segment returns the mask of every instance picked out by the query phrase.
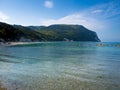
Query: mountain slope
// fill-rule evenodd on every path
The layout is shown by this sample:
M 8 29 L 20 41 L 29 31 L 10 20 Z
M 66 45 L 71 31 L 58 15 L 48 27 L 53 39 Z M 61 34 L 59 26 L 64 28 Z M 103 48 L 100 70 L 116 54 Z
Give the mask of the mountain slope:
M 38 31 L 37 29 L 37 31 L 45 35 L 49 36 L 49 38 L 46 38 L 50 41 L 55 41 L 53 40 L 60 41 L 66 40 L 81 41 L 100 41 L 100 40 L 97 35 L 96 32 L 89 30 L 83 26 L 81 25 L 53 25 L 46 27 L 42 27 L 40 30 L 40 27 Z
M 21 41 L 72 41 L 70 40 L 75 41 L 100 41 L 100 40 L 97 35 L 96 32 L 86 29 L 84 26 L 80 25 L 52 25 L 47 27 L 43 26 L 29 26 L 27 27 L 19 25 L 10 25 L 5 23 L 1 23 L 0 21 L 0 39 L 4 40 L 5 41 L 18 41 L 16 42 Z
M 25 41 L 25 39 L 28 40 L 29 38 L 29 41 L 36 40 L 37 40 L 41 41 L 43 36 L 45 35 L 42 35 L 42 34 L 35 31 L 31 30 L 28 28 L 22 26 L 18 26 L 12 25 L 14 26 L 4 23 L 0 23 L 0 39 L 3 39 L 5 41 L 21 41 L 19 40 L 23 41 L 21 40 Z

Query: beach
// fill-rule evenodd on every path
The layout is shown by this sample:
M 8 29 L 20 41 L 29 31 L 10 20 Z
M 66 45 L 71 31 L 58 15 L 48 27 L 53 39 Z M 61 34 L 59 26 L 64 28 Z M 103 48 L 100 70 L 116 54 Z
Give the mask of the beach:
M 19 45 L 26 44 L 35 43 L 39 43 L 37 42 L 2 42 L 1 41 L 0 46 L 10 46 Z
M 100 81 L 96 82 L 86 81 L 82 81 L 77 79 L 66 77 L 67 78 L 63 77 L 59 78 L 53 77 L 49 77 L 45 76 L 41 78 L 43 79 L 41 81 L 38 77 L 37 79 L 39 80 L 35 81 L 34 80 L 30 81 L 25 81 L 24 83 L 17 81 L 13 82 L 15 81 L 9 82 L 13 84 L 7 86 L 7 89 L 1 87 L 0 90 L 118 90 L 120 89 L 120 85 L 112 84 L 111 85 L 111 86 L 106 83 L 97 83 Z M 29 80 L 31 80 L 30 76 L 28 79 Z M 25 83 L 30 83 L 28 84 Z M 99 78 L 98 80 L 100 80 Z

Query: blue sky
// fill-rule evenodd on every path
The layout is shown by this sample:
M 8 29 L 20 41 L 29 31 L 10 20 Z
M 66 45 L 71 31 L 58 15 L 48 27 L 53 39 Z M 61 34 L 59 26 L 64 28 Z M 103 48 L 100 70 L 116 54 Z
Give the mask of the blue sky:
M 45 25 L 47 26 L 53 24 L 77 24 L 82 25 L 86 27 L 91 30 L 96 31 L 98 35 L 102 41 L 120 41 L 120 0 L 0 0 L 0 20 L 1 22 L 5 22 L 11 24 L 18 24 L 26 26 L 31 25 L 39 25 L 37 26 Z

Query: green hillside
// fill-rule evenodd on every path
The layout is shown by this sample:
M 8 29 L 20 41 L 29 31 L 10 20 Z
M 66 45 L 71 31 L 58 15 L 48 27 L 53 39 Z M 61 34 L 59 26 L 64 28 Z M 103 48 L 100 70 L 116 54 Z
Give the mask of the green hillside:
M 13 25 L 14 26 L 4 23 L 0 23 L 0 38 L 6 41 L 21 41 L 19 40 L 23 41 L 21 40 L 25 41 L 26 40 L 27 42 L 27 40 L 30 41 L 36 41 L 34 40 L 38 41 L 37 40 L 41 41 L 42 40 L 42 36 L 43 37 L 46 35 L 42 35 L 42 34 L 32 30 L 26 27 Z M 22 39 L 26 39 L 24 40 Z
M 79 41 L 100 41 L 96 33 L 96 32 L 88 30 L 88 29 L 81 25 L 53 25 L 46 27 L 42 27 L 41 29 L 37 30 L 35 30 L 49 37 L 47 37 L 47 40 L 51 41 L 55 41 L 53 40 L 58 41 L 68 40 Z
M 89 30 L 83 26 L 81 25 L 52 25 L 47 27 L 43 26 L 29 26 L 27 27 L 19 25 L 11 25 L 4 23 L 0 22 L 0 39 L 6 41 L 17 41 L 15 42 L 24 41 L 100 41 L 100 40 L 97 35 L 96 32 Z

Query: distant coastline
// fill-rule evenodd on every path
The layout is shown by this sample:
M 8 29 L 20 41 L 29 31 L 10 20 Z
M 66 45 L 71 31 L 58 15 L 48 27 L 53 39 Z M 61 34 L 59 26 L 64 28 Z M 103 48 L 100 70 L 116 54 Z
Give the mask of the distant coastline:
M 39 42 L 60 41 L 84 41 L 88 42 L 86 41 L 100 42 L 100 40 L 97 35 L 97 33 L 93 31 L 88 29 L 85 27 L 81 25 L 66 25 L 62 24 L 56 25 L 51 25 L 47 27 L 39 26 L 26 26 L 16 25 L 12 25 L 0 22 L 0 42 Z
M 16 45 L 27 44 L 34 43 L 32 42 L 4 42 L 6 43 L 1 42 L 0 45 L 1 46 L 11 46 Z M 37 43 L 36 41 L 35 43 Z
M 8 42 L 2 43 L 4 42 L 0 43 L 0 46 L 10 46 L 23 45 L 37 45 L 41 44 L 54 43 L 63 43 L 61 42 L 66 43 L 71 43 L 71 45 L 78 47 L 78 46 L 81 47 L 81 46 L 92 47 L 96 46 L 97 47 L 120 47 L 120 43 L 116 43 L 112 42 L 114 43 L 104 42 L 93 42 L 87 41 L 89 42 L 74 41 L 54 41 L 50 42 Z M 73 44 L 72 45 L 72 43 L 73 43 Z

